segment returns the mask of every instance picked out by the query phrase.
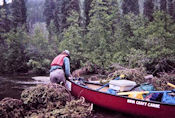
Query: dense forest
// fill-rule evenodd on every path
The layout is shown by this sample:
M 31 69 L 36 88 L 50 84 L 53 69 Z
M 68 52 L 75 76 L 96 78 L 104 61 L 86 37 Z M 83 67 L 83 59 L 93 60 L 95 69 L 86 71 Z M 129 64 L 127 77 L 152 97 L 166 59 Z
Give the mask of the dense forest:
M 143 67 L 153 74 L 158 71 L 172 71 L 175 67 L 175 0 L 14 0 L 8 4 L 6 0 L 0 0 L 3 4 L 0 7 L 0 67 L 0 73 L 34 73 L 41 74 L 48 73 L 50 67 L 50 63 L 55 56 L 65 49 L 70 50 L 71 54 L 71 64 L 72 70 L 80 67 L 88 63 L 94 64 L 104 69 L 108 69 L 112 64 L 116 63 L 130 68 L 139 67 Z

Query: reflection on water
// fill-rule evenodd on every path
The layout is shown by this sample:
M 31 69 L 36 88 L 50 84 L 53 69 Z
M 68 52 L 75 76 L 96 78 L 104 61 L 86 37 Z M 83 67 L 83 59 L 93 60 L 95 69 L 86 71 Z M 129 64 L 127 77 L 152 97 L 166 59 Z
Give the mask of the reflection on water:
M 24 89 L 35 85 L 38 84 L 46 83 L 46 81 L 35 80 L 31 78 L 33 77 L 21 76 L 0 76 L 0 100 L 1 100 L 6 97 L 10 97 L 18 99 L 20 98 L 21 93 Z
M 1 100 L 6 97 L 9 97 L 19 99 L 22 91 L 27 88 L 33 86 L 37 84 L 49 83 L 49 78 L 47 77 L 36 77 L 20 76 L 0 76 L 0 100 Z M 116 111 L 113 111 L 106 109 L 100 107 L 94 106 L 94 116 L 93 114 L 92 118 L 138 118 L 138 117 L 125 114 L 121 113 L 117 113 Z

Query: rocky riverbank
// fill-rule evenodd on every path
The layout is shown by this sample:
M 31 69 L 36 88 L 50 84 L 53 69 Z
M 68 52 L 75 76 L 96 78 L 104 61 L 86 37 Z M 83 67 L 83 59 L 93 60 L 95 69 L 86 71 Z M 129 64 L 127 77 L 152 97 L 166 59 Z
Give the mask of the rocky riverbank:
M 29 118 L 55 118 L 59 117 L 70 118 L 84 118 L 89 117 L 91 116 L 92 106 L 90 103 L 85 103 L 83 99 L 74 99 L 67 90 L 63 86 L 54 84 L 46 84 L 48 85 L 42 84 L 44 85 L 38 85 L 34 87 L 32 87 L 23 91 L 21 95 L 21 99 L 5 98 L 4 99 L 0 101 L 0 117 L 3 118 L 24 118 L 22 117 Z

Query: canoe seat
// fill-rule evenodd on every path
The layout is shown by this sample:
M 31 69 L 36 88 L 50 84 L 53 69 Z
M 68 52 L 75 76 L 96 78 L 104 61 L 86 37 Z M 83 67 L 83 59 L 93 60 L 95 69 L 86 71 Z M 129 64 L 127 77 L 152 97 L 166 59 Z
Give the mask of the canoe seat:
M 96 90 L 101 87 L 100 85 L 88 84 L 87 83 L 88 88 L 95 90 Z M 105 87 L 101 89 L 98 91 L 104 92 L 108 92 L 106 91 L 110 88 L 109 87 Z

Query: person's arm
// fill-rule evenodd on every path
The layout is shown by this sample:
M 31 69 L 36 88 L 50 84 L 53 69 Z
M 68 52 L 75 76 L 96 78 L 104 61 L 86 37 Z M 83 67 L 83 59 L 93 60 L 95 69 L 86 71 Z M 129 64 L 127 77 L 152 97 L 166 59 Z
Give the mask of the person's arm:
M 68 57 L 65 57 L 64 60 L 65 72 L 66 77 L 70 77 L 71 76 L 70 69 L 70 62 Z

